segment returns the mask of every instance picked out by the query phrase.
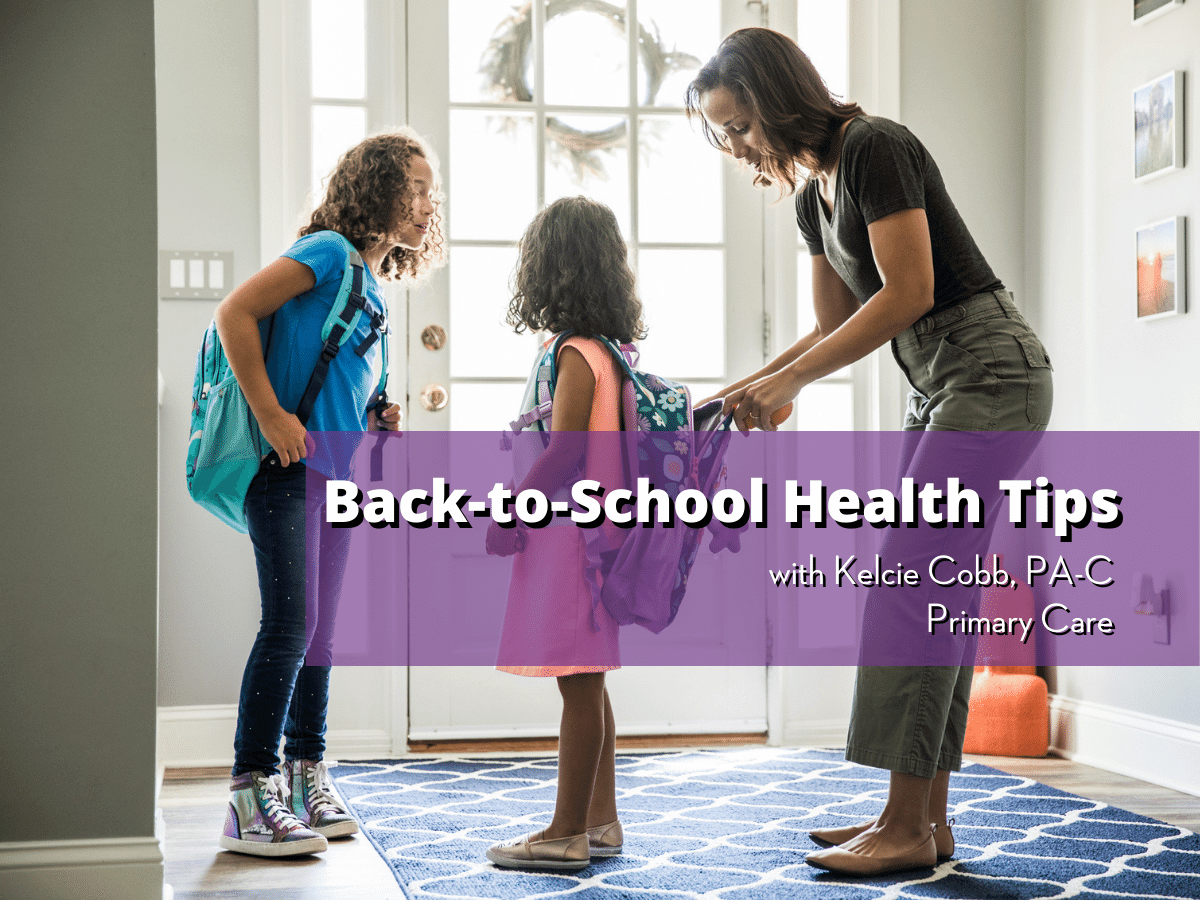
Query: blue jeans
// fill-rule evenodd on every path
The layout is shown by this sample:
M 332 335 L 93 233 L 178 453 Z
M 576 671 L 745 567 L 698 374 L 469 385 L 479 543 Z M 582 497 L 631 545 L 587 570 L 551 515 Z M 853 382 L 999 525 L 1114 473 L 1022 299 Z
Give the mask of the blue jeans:
M 250 486 L 245 503 L 249 532 L 255 551 L 262 608 L 259 630 L 243 675 L 235 740 L 234 777 L 252 771 L 277 772 L 279 742 L 286 733 L 285 758 L 320 760 L 324 754 L 330 668 L 328 664 L 336 610 L 350 534 L 348 530 L 337 530 L 318 548 L 308 540 L 317 541 L 321 529 L 306 527 L 306 468 L 302 463 L 282 467 L 273 453 L 267 457 Z M 306 658 L 321 665 L 305 665 Z

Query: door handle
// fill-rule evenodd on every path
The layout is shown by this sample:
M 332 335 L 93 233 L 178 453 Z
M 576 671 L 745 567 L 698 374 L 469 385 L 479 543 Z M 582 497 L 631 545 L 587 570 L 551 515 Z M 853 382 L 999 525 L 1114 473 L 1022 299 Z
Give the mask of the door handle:
M 432 323 L 421 332 L 421 341 L 425 348 L 431 351 L 439 350 L 445 346 L 447 338 L 445 329 L 440 326 Z
M 448 403 L 448 393 L 446 389 L 440 385 L 432 383 L 425 386 L 420 395 L 420 400 L 421 404 L 426 411 L 434 412 L 443 409 Z

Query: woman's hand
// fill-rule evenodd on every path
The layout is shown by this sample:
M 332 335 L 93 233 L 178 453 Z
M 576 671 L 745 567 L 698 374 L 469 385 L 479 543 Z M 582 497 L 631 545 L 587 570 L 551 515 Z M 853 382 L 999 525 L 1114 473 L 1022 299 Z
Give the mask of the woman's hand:
M 368 431 L 382 430 L 387 431 L 399 431 L 402 419 L 402 411 L 400 405 L 396 403 L 391 403 L 386 406 L 381 415 L 378 415 L 373 407 L 368 411 Z
M 279 457 L 282 466 L 287 467 L 290 463 L 297 462 L 307 457 L 309 440 L 306 429 L 295 415 L 278 408 L 278 413 L 259 420 L 260 431 Z
M 754 428 L 760 428 L 766 431 L 775 431 L 791 412 L 792 402 L 804 384 L 787 368 L 747 386 L 731 392 L 724 398 L 723 415 L 732 411 L 736 427 L 744 433 Z

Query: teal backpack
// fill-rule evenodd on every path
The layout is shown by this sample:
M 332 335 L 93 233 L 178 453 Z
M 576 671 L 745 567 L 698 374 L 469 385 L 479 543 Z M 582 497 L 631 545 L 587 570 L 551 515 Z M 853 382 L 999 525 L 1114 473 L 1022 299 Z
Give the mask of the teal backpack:
M 186 474 L 189 493 L 195 501 L 242 534 L 248 532 L 244 509 L 246 493 L 265 456 L 271 452 L 228 364 L 214 321 L 208 327 L 198 352 L 192 395 L 191 434 L 186 461 Z M 376 340 L 382 338 L 382 372 L 375 407 L 378 414 L 386 405 L 387 357 L 387 324 L 384 315 L 368 313 L 362 292 L 364 263 L 357 250 L 343 236 L 347 257 L 339 292 L 322 329 L 323 348 L 295 414 L 305 426 L 332 362 L 343 344 L 350 338 L 363 315 L 371 315 L 371 333 L 355 350 L 361 357 Z M 263 357 L 269 354 L 274 322 L 272 315 Z

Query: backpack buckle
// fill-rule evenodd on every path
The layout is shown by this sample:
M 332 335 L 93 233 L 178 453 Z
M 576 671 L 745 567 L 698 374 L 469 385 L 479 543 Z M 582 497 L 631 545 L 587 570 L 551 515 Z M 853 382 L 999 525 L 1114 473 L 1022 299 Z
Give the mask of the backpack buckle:
M 340 347 L 340 333 L 334 333 L 341 331 L 338 329 L 334 329 L 324 343 L 320 354 L 321 358 L 327 362 L 333 359 L 336 355 Z

